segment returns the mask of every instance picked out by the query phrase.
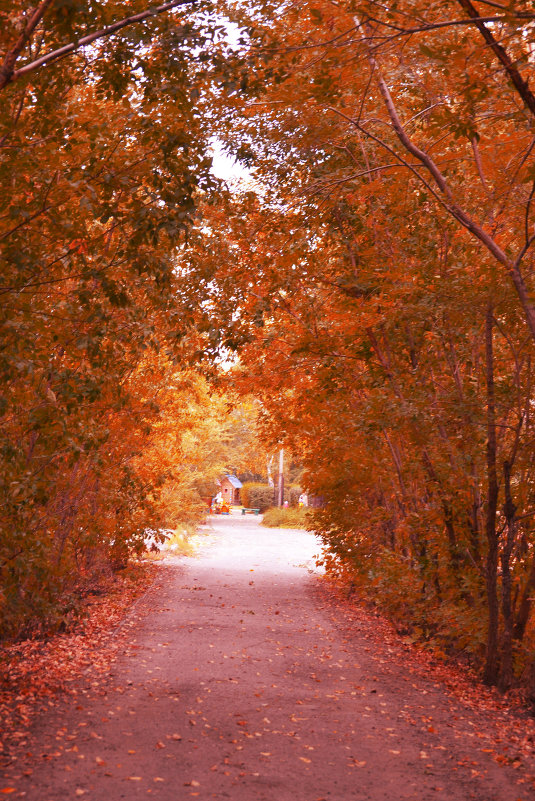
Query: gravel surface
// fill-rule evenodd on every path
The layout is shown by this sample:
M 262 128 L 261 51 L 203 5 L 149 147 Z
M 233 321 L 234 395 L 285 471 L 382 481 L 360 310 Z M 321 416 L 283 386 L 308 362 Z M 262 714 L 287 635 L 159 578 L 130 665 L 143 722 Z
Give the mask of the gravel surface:
M 320 548 L 314 536 L 301 531 L 262 529 L 254 515 L 212 518 L 209 532 L 196 557 L 163 562 L 158 581 L 132 612 L 134 623 L 115 635 L 124 638 L 124 650 L 104 683 L 93 682 L 90 673 L 76 700 L 68 699 L 36 718 L 30 740 L 6 773 L 1 791 L 36 801 L 141 799 L 153 796 L 162 801 L 179 801 L 190 798 L 247 801 L 323 801 L 412 799 L 416 801 L 527 801 L 535 796 L 532 786 L 513 765 L 497 764 L 484 736 L 491 714 L 465 707 L 432 678 L 418 677 L 397 658 L 390 662 L 387 649 L 353 627 L 351 635 L 335 604 L 319 591 L 313 556 Z

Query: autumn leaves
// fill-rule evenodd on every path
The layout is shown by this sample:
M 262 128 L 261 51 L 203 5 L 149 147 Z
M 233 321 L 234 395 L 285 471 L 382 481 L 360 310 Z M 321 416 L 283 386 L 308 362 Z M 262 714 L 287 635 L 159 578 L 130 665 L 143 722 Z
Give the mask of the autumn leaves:
M 391 7 L 327 3 L 224 6 L 244 34 L 233 50 L 200 19 L 159 15 L 148 24 L 123 26 L 120 35 L 5 85 L 0 176 L 3 185 L 2 374 L 2 609 L 6 633 L 20 632 L 27 617 L 38 616 L 59 625 L 67 607 L 55 605 L 73 572 L 92 574 L 102 568 L 102 553 L 119 563 L 148 526 L 196 509 L 198 489 L 219 461 L 210 452 L 226 402 L 214 399 L 196 366 L 215 377 L 223 355 L 238 354 L 240 361 L 223 382 L 262 399 L 264 433 L 274 444 L 283 441 L 306 461 L 309 488 L 329 501 L 318 521 L 327 545 L 326 565 L 411 626 L 423 638 L 437 637 L 486 663 L 486 679 L 507 688 L 522 674 L 529 685 L 533 670 L 532 398 L 534 330 L 532 271 L 534 177 L 529 32 L 533 14 L 521 5 L 506 14 L 464 1 Z M 1 32 L 4 52 L 38 58 L 36 31 L 45 52 L 80 38 L 94 7 L 81 2 L 63 10 L 47 5 L 18 52 L 26 6 L 19 4 Z M 254 167 L 257 192 L 217 193 L 205 146 L 213 134 Z M 119 3 L 95 5 L 102 30 L 121 19 Z
M 171 2 L 155 10 L 142 2 L 129 3 L 133 17 L 118 37 L 98 36 L 89 48 L 77 48 L 88 32 L 107 30 L 124 18 L 124 3 L 39 3 L 34 9 L 23 2 L 13 3 L 0 24 L 0 48 L 5 56 L 0 121 L 0 219 L 1 276 L 0 434 L 0 636 L 21 636 L 35 630 L 62 627 L 72 618 L 79 595 L 112 565 L 120 568 L 131 549 L 142 545 L 145 528 L 172 527 L 178 520 L 196 520 L 202 505 L 198 487 L 220 469 L 221 447 L 211 445 L 206 463 L 199 454 L 203 442 L 217 440 L 216 412 L 200 412 L 209 395 L 205 381 L 188 369 L 203 346 L 187 303 L 176 293 L 176 253 L 196 212 L 199 196 L 213 185 L 206 148 L 207 134 L 193 98 L 211 66 L 194 64 L 190 54 L 205 43 L 206 28 L 195 28 Z M 74 44 L 65 57 L 20 73 L 16 70 L 70 42 Z M 169 421 L 176 412 L 178 416 L 174 430 Z
M 264 189 L 260 197 L 235 199 L 224 214 L 234 247 L 232 259 L 223 248 L 216 277 L 222 290 L 237 297 L 238 314 L 227 341 L 242 337 L 240 385 L 254 382 L 267 411 L 268 433 L 304 455 L 309 488 L 329 499 L 318 524 L 327 545 L 326 566 L 427 639 L 437 638 L 485 663 L 485 679 L 506 688 L 519 679 L 528 686 L 533 677 L 533 627 L 531 609 L 534 570 L 532 515 L 532 371 L 534 336 L 532 300 L 533 146 L 526 29 L 531 11 L 522 7 L 489 22 L 482 20 L 488 9 L 468 3 L 377 8 L 373 5 L 315 3 L 256 12 L 251 52 L 265 81 L 243 104 L 243 117 L 227 121 L 229 147 L 245 139 L 255 154 L 256 174 Z M 234 14 L 243 26 L 252 23 L 242 5 Z M 221 213 L 214 210 L 213 219 L 222 228 Z M 233 269 L 238 251 L 241 271 Z

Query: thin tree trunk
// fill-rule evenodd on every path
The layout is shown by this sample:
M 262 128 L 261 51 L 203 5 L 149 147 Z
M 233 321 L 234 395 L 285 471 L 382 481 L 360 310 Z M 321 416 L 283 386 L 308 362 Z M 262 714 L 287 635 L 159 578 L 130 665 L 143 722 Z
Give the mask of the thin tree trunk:
M 513 631 L 513 636 L 515 640 L 522 642 L 529 619 L 535 594 L 535 556 L 532 561 L 531 568 L 525 585 L 523 590 L 521 599 L 519 604 Z
M 505 496 L 504 513 L 506 521 L 506 541 L 501 553 L 502 581 L 502 605 L 503 625 L 502 648 L 499 685 L 502 692 L 510 688 L 513 677 L 513 623 L 512 600 L 512 579 L 510 565 L 510 561 L 515 539 L 515 519 L 516 507 L 512 500 L 511 487 L 511 464 L 506 460 L 503 465 L 504 479 L 504 490 Z
M 471 474 L 473 479 L 472 490 L 472 504 L 470 516 L 470 533 L 471 555 L 475 563 L 479 565 L 481 561 L 480 544 L 480 536 L 481 532 L 480 519 L 480 512 L 482 504 L 479 484 L 476 467 L 474 463 L 471 464 Z
M 498 635 L 499 613 L 497 586 L 498 546 L 498 538 L 496 530 L 496 516 L 498 500 L 498 488 L 496 464 L 496 419 L 494 377 L 493 368 L 493 305 L 489 302 L 486 315 L 485 332 L 487 407 L 487 479 L 488 483 L 487 494 L 486 527 L 487 546 L 486 581 L 488 612 L 488 626 L 484 680 L 487 685 L 495 684 L 498 676 Z

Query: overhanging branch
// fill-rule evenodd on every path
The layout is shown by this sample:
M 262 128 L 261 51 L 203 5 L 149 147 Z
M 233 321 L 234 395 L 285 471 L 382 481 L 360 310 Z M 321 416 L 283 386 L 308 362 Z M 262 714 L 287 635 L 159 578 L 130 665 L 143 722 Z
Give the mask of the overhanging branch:
M 52 63 L 71 54 L 81 48 L 101 39 L 112 35 L 123 28 L 143 21 L 151 17 L 156 16 L 181 6 L 188 5 L 195 5 L 199 0 L 175 0 L 156 6 L 134 15 L 130 16 L 48 53 L 16 70 L 14 68 L 14 64 L 22 48 L 29 39 L 36 25 L 42 17 L 46 8 L 52 0 L 45 0 L 38 8 L 43 10 L 20 46 L 20 41 L 8 54 L 0 71 L 0 89 L 33 71 Z M 30 21 L 38 14 L 36 10 Z M 17 53 L 15 48 L 19 48 Z

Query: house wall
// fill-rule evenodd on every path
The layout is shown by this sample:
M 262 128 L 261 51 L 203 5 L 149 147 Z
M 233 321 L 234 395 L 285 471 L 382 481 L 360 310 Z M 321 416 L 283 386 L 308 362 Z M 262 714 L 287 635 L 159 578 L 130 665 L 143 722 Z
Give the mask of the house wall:
M 224 500 L 230 503 L 239 503 L 239 490 L 234 488 L 227 478 L 221 479 L 221 490 L 222 496 Z

